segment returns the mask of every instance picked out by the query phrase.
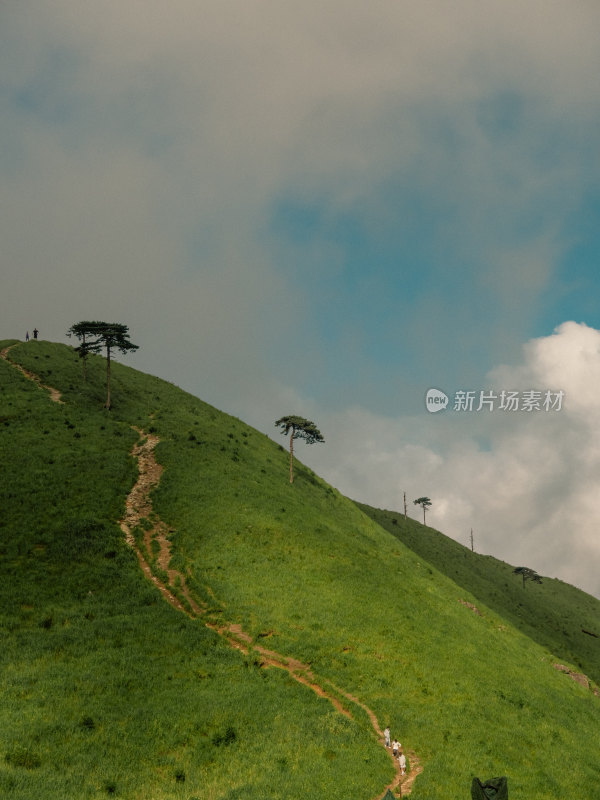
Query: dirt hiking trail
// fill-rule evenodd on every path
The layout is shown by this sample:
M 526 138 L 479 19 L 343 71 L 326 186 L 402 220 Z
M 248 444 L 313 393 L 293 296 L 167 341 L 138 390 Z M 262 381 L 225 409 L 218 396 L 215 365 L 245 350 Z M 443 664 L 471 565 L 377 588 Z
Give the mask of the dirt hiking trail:
M 156 460 L 154 452 L 160 438 L 134 427 L 140 438 L 130 453 L 138 465 L 138 479 L 126 499 L 125 515 L 119 522 L 127 543 L 136 553 L 142 571 L 174 608 L 192 618 L 204 617 L 206 625 L 225 638 L 231 646 L 248 655 L 255 654 L 260 660 L 259 667 L 284 669 L 294 679 L 329 701 L 338 712 L 353 720 L 351 707 L 358 707 L 366 713 L 379 742 L 384 747 L 384 736 L 374 712 L 357 698 L 329 681 L 317 679 L 308 665 L 257 644 L 239 624 L 209 619 L 204 605 L 193 596 L 187 585 L 185 576 L 177 570 L 170 568 L 171 552 L 169 534 L 173 532 L 152 510 L 151 493 L 159 484 L 163 469 Z M 399 797 L 409 795 L 416 777 L 424 770 L 415 752 L 405 750 L 410 772 L 402 776 L 398 761 L 388 751 L 394 765 L 395 778 L 374 800 L 381 800 L 389 789 Z M 16 344 L 0 350 L 0 357 L 49 394 L 52 402 L 63 403 L 61 393 L 55 388 L 45 385 L 38 376 L 8 358 L 8 353 Z
M 157 436 L 144 434 L 140 429 L 134 428 L 141 438 L 134 446 L 132 454 L 138 465 L 138 480 L 127 497 L 125 516 L 119 522 L 128 544 L 134 549 L 143 572 L 157 587 L 167 601 L 180 611 L 194 617 L 200 617 L 205 611 L 194 599 L 189 591 L 184 577 L 177 571 L 168 568 L 171 556 L 168 536 L 169 530 L 163 522 L 155 517 L 152 510 L 151 492 L 158 485 L 163 469 L 157 462 L 154 456 L 154 450 L 159 440 Z M 137 544 L 133 531 L 140 526 L 144 528 L 143 541 Z M 166 576 L 166 581 L 161 580 L 155 573 L 153 566 Z M 153 558 L 153 541 L 158 542 L 158 555 Z M 175 596 L 173 590 L 182 595 L 181 599 Z
M 172 606 L 195 619 L 207 614 L 205 607 L 194 598 L 187 585 L 185 575 L 169 567 L 171 555 L 168 534 L 172 532 L 152 511 L 151 491 L 158 486 L 163 468 L 156 460 L 154 450 L 159 441 L 158 437 L 135 428 L 141 438 L 131 451 L 138 464 L 138 479 L 127 498 L 125 515 L 120 524 L 127 542 L 134 550 L 143 571 Z M 293 678 L 330 702 L 338 712 L 352 719 L 351 706 L 357 706 L 366 713 L 379 742 L 384 746 L 384 736 L 375 714 L 368 706 L 352 695 L 329 681 L 317 679 L 308 665 L 257 644 L 240 624 L 206 619 L 205 624 L 225 638 L 231 646 L 248 655 L 254 654 L 260 658 L 259 666 L 284 669 Z M 382 800 L 388 789 L 396 792 L 397 796 L 409 796 L 415 779 L 423 770 L 416 753 L 406 750 L 410 772 L 402 776 L 397 759 L 393 759 L 396 778 L 373 800 Z M 166 575 L 167 583 L 160 578 Z M 138 536 L 133 535 L 137 527 Z M 159 554 L 153 558 L 153 551 Z M 143 528 L 143 536 L 138 532 Z

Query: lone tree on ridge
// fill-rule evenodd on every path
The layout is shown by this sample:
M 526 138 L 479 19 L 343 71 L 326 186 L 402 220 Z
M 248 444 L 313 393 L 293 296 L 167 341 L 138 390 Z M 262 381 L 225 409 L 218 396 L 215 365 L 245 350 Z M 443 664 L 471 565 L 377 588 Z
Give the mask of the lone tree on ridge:
M 525 580 L 531 580 L 537 583 L 542 583 L 542 577 L 536 572 L 532 569 L 525 567 L 516 567 L 513 571 L 514 574 L 521 574 L 523 583 L 523 589 L 525 586 Z
M 87 354 L 92 351 L 88 349 L 89 339 L 93 334 L 94 326 L 99 323 L 87 321 L 80 321 L 70 327 L 66 334 L 69 338 L 75 336 L 82 344 L 75 349 L 82 360 L 84 382 L 87 380 Z
M 293 483 L 293 439 L 304 439 L 307 444 L 325 441 L 319 430 L 313 422 L 299 416 L 289 415 L 281 418 L 275 422 L 275 426 L 280 427 L 283 435 L 290 433 L 289 447 L 290 449 L 290 483 Z
M 423 510 L 423 514 L 424 526 L 426 523 L 426 511 L 432 504 L 430 498 L 424 496 L 414 500 L 413 504 L 422 506 Z
M 120 323 L 109 323 L 98 321 L 83 321 L 72 326 L 66 334 L 70 336 L 74 335 L 82 342 L 76 350 L 83 359 L 85 373 L 85 361 L 89 353 L 99 353 L 104 349 L 106 350 L 107 366 L 107 398 L 105 404 L 106 409 L 111 409 L 111 387 L 110 383 L 111 375 L 110 371 L 111 357 L 111 351 L 117 350 L 123 354 L 140 348 L 128 339 L 128 326 Z

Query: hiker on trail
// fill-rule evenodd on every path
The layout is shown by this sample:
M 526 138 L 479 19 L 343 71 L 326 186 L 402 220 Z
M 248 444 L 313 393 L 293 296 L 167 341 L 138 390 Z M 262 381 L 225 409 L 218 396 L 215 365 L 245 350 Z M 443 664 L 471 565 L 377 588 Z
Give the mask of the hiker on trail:
M 398 757 L 398 752 L 401 746 L 401 745 L 395 738 L 392 744 L 392 752 L 394 757 Z
M 402 775 L 406 774 L 406 757 L 403 752 L 400 752 L 400 755 L 398 756 L 398 760 Z
M 33 336 L 37 341 L 39 331 L 38 330 L 37 328 L 34 328 L 33 332 Z
M 27 343 L 29 340 L 29 331 L 26 332 L 26 336 L 25 339 Z
M 386 748 L 390 748 L 391 744 L 391 734 L 389 726 L 385 728 L 384 732 L 385 746 Z

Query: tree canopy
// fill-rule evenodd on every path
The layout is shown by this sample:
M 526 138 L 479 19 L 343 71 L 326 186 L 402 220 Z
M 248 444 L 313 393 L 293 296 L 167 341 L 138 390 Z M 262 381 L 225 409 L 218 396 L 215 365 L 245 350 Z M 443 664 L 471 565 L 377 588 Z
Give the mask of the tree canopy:
M 525 581 L 530 580 L 537 583 L 543 583 L 542 578 L 537 572 L 532 569 L 525 567 L 516 567 L 513 571 L 514 574 L 518 574 L 522 576 L 523 584 L 523 588 L 525 585 Z
M 313 422 L 297 415 L 289 415 L 280 418 L 275 422 L 275 426 L 281 428 L 281 433 L 284 435 L 290 434 L 290 483 L 293 483 L 293 439 L 303 439 L 308 444 L 325 441 L 321 433 Z
M 86 359 L 89 353 L 99 354 L 104 348 L 106 350 L 107 366 L 107 397 L 105 406 L 109 410 L 111 406 L 110 381 L 111 375 L 110 371 L 111 351 L 117 350 L 122 353 L 138 350 L 139 346 L 132 343 L 128 337 L 129 327 L 121 323 L 108 323 L 101 321 L 81 321 L 71 326 L 67 333 L 68 337 L 74 336 L 82 343 L 75 349 L 84 360 L 84 375 Z

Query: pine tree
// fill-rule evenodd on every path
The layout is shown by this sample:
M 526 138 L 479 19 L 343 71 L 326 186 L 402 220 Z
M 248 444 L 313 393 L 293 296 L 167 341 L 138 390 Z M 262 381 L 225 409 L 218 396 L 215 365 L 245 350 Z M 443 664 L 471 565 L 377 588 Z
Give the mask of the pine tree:
M 107 398 L 104 406 L 109 410 L 111 406 L 111 352 L 117 350 L 123 354 L 140 348 L 128 339 L 128 326 L 120 323 L 109 323 L 98 321 L 83 321 L 73 325 L 66 334 L 69 336 L 74 335 L 82 342 L 76 350 L 83 359 L 84 365 L 84 376 L 87 355 L 91 353 L 99 353 L 104 349 L 106 350 L 107 366 Z
M 423 509 L 423 524 L 426 525 L 426 511 L 432 504 L 430 498 L 424 496 L 417 499 L 412 502 L 416 505 L 421 505 Z
M 324 442 L 324 438 L 314 423 L 299 416 L 293 415 L 289 415 L 281 418 L 275 422 L 275 426 L 280 427 L 283 435 L 290 433 L 290 483 L 293 483 L 293 439 L 304 439 L 308 445 L 317 442 Z

